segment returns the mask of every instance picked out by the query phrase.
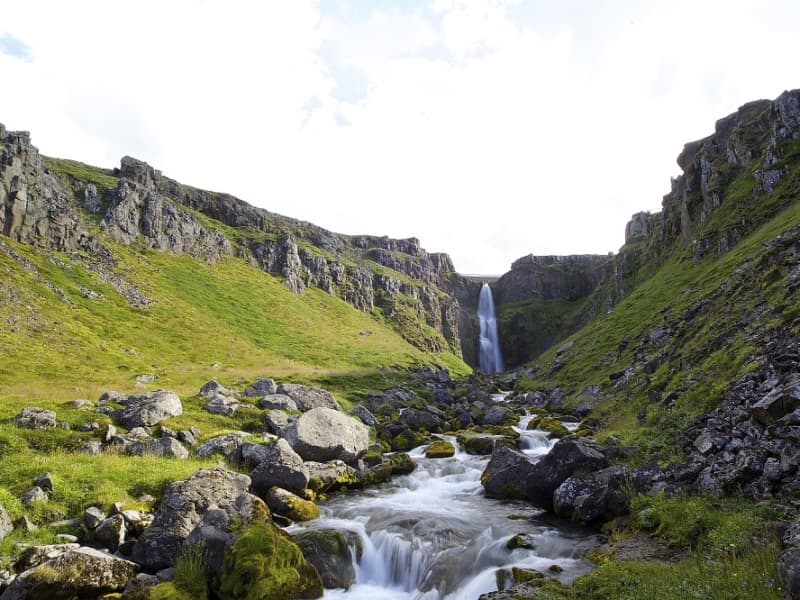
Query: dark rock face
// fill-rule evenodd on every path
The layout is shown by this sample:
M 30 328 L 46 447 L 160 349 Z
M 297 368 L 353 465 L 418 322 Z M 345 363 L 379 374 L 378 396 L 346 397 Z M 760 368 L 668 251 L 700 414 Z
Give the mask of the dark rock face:
M 525 481 L 527 498 L 537 505 L 548 510 L 554 510 L 553 499 L 554 493 L 559 486 L 571 477 L 590 473 L 608 466 L 608 460 L 595 445 L 583 439 L 571 436 L 560 439 L 548 454 L 535 464 L 527 474 Z
M 624 466 L 615 465 L 586 475 L 567 478 L 553 493 L 554 512 L 559 516 L 571 519 L 586 524 L 609 521 L 615 517 L 627 514 L 629 509 L 625 486 L 629 482 L 627 470 Z
M 488 497 L 506 499 L 521 499 L 527 497 L 526 482 L 533 471 L 535 464 L 523 453 L 516 450 L 505 444 L 495 444 L 488 464 L 481 476 L 481 482 Z
M 348 589 L 356 580 L 353 557 L 355 553 L 360 556 L 359 538 L 353 533 L 330 529 L 320 529 L 303 531 L 293 536 L 293 540 L 300 548 L 305 557 L 317 570 L 320 574 L 324 587 L 330 589 L 341 588 Z
M 133 549 L 133 560 L 148 569 L 155 570 L 168 567 L 172 565 L 183 542 L 200 522 L 204 513 L 212 506 L 222 509 L 233 505 L 240 496 L 248 491 L 251 482 L 249 477 L 222 469 L 217 468 L 210 470 L 201 470 L 184 480 L 173 483 L 168 486 L 160 507 L 151 526 L 141 535 Z
M 785 598 L 789 599 L 800 598 L 800 520 L 794 522 L 792 526 L 788 529 L 783 538 L 784 552 L 778 564 L 779 569 L 784 580 L 785 590 Z

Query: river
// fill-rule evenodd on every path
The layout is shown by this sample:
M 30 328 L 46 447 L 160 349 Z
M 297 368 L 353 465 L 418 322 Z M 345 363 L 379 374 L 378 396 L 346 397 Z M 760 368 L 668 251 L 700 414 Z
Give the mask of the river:
M 592 569 L 592 563 L 580 556 L 599 542 L 592 531 L 549 516 L 528 503 L 488 499 L 484 496 L 480 478 L 489 457 L 470 455 L 462 451 L 453 437 L 441 435 L 458 448 L 453 458 L 426 459 L 424 445 L 409 452 L 418 466 L 412 474 L 394 477 L 386 484 L 340 495 L 321 505 L 323 517 L 304 525 L 312 528 L 350 530 L 361 538 L 364 554 L 356 566 L 357 583 L 346 590 L 326 590 L 324 598 L 330 600 L 476 600 L 480 595 L 497 589 L 496 570 L 513 566 L 534 569 L 556 577 L 565 583 Z M 554 443 L 545 432 L 524 430 L 531 417 L 523 417 L 517 429 L 521 434 L 520 446 L 525 453 L 533 457 L 545 455 Z M 511 537 L 522 534 L 533 548 L 508 549 L 506 544 Z M 554 564 L 561 570 L 556 574 L 548 569 Z

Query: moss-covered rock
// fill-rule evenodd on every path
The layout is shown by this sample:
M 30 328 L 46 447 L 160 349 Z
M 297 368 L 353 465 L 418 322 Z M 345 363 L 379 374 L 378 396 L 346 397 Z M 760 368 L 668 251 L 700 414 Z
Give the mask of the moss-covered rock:
M 300 549 L 287 534 L 274 525 L 268 523 L 250 525 L 226 553 L 218 595 L 225 600 L 261 600 L 312 599 L 321 597 L 323 593 L 322 581 L 317 571 L 304 557 Z
M 455 452 L 455 447 L 449 442 L 445 440 L 435 440 L 426 450 L 424 455 L 428 458 L 446 458 L 454 456 Z
M 554 438 L 560 438 L 570 434 L 569 430 L 558 420 L 542 416 L 538 416 L 530 421 L 527 427 L 528 430 L 539 430 L 546 431 Z
M 382 462 L 382 449 L 380 444 L 372 444 L 369 448 L 366 454 L 362 458 L 368 466 L 373 466 Z
M 357 580 L 353 561 L 353 555 L 360 560 L 363 553 L 363 548 L 360 537 L 353 532 L 330 529 L 306 530 L 294 535 L 293 540 L 297 544 L 308 561 L 318 570 L 325 588 L 348 588 Z
M 373 485 L 385 482 L 389 480 L 393 472 L 392 465 L 388 463 L 382 463 L 367 470 L 363 480 L 364 485 Z
M 424 443 L 425 437 L 424 433 L 408 430 L 404 430 L 391 439 L 391 447 L 392 451 L 408 451 Z
M 485 434 L 460 434 L 457 439 L 467 453 L 473 455 L 490 455 L 494 446 L 496 437 Z
M 281 488 L 274 487 L 269 490 L 264 499 L 272 512 L 285 516 L 294 521 L 306 521 L 320 517 L 319 509 L 315 503 L 304 499 L 288 491 Z
M 414 471 L 417 465 L 416 464 L 407 453 L 399 452 L 387 458 L 387 462 L 391 465 L 392 475 L 401 475 L 408 474 Z

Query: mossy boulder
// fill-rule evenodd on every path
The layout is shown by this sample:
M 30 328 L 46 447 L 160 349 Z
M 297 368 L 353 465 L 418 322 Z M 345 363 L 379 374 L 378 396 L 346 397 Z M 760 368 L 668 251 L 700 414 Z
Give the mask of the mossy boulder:
M 402 431 L 391 439 L 391 447 L 393 451 L 407 451 L 423 444 L 426 436 L 420 432 L 416 432 L 409 430 Z
M 229 600 L 284 600 L 288 598 L 311 599 L 322 597 L 323 585 L 319 574 L 313 565 L 306 560 L 298 546 L 282 530 L 270 523 L 261 523 L 248 526 L 226 553 L 219 589 L 219 597 Z
M 459 443 L 468 454 L 475 455 L 491 455 L 496 438 L 495 436 L 484 434 L 460 434 L 457 439 Z
M 389 480 L 393 472 L 392 465 L 389 463 L 382 463 L 367 470 L 363 480 L 363 485 L 373 485 L 385 482 Z
M 454 456 L 455 452 L 455 447 L 449 441 L 443 440 L 435 440 L 426 450 L 424 455 L 428 458 L 448 458 Z
M 381 463 L 383 458 L 382 454 L 383 454 L 380 444 L 374 444 L 369 447 L 367 452 L 362 458 L 368 466 L 373 466 Z
M 321 515 L 318 506 L 314 502 L 304 499 L 286 490 L 276 487 L 274 487 L 269 490 L 264 499 L 271 511 L 280 515 L 287 517 L 293 521 L 306 521 L 317 518 Z
M 348 588 L 356 581 L 356 576 L 353 558 L 360 559 L 363 553 L 363 548 L 360 537 L 354 532 L 331 529 L 321 529 L 319 530 L 306 530 L 294 535 L 293 540 L 299 547 L 305 557 L 317 570 L 320 575 L 325 588 Z
M 416 464 L 407 453 L 399 452 L 387 458 L 387 462 L 391 465 L 392 475 L 403 475 L 408 474 L 414 471 L 417 465 Z
M 542 416 L 538 416 L 530 421 L 527 427 L 528 430 L 539 430 L 548 432 L 550 438 L 560 438 L 570 434 L 569 430 L 558 420 Z

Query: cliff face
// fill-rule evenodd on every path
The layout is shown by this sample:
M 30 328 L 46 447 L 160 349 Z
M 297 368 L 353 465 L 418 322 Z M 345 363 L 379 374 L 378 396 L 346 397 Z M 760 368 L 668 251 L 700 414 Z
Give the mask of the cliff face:
M 684 172 L 672 181 L 671 190 L 663 199 L 661 213 L 636 213 L 625 227 L 625 244 L 615 256 L 524 257 L 514 262 L 510 270 L 492 286 L 500 316 L 500 337 L 508 364 L 512 366 L 524 363 L 571 334 L 597 316 L 611 310 L 629 292 L 669 260 L 689 260 L 696 262 L 725 254 L 739 242 L 796 200 L 800 187 L 800 89 L 784 93 L 774 101 L 761 100 L 744 105 L 737 112 L 717 121 L 714 134 L 686 145 L 676 161 Z
M 188 187 L 168 178 L 145 163 L 129 157 L 122 158 L 120 169 L 106 171 L 67 161 L 42 158 L 25 132 L 9 132 L 0 125 L 0 230 L 15 241 L 60 251 L 84 253 L 114 261 L 106 239 L 123 245 L 140 244 L 161 251 L 187 255 L 211 263 L 230 255 L 245 258 L 252 266 L 282 277 L 287 288 L 301 295 L 308 286 L 315 286 L 363 311 L 380 311 L 410 341 L 424 350 L 451 351 L 460 357 L 459 308 L 457 301 L 443 290 L 454 270 L 448 255 L 427 253 L 416 239 L 395 240 L 384 237 L 341 235 L 252 206 L 232 196 Z

